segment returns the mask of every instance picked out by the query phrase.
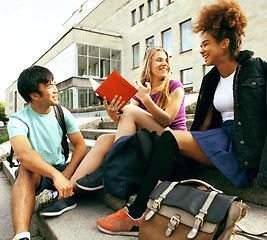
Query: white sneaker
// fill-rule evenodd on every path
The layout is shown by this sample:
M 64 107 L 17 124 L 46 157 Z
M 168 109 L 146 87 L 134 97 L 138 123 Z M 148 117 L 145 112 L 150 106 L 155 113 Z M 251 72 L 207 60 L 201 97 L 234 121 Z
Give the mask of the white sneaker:
M 56 193 L 58 193 L 55 191 L 44 189 L 39 195 L 35 197 L 35 207 L 34 205 L 33 213 L 43 210 L 45 208 L 50 205 L 54 198 L 55 199 L 57 195 Z

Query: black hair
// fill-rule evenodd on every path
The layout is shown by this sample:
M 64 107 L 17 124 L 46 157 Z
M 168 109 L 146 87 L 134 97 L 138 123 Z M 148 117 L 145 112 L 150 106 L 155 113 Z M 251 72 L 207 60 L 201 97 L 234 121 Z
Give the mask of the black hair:
M 24 70 L 23 71 L 20 75 L 17 82 L 18 91 L 22 97 L 23 97 L 26 102 L 30 102 L 32 100 L 30 96 L 28 96 L 32 93 L 36 93 L 41 94 L 40 90 L 39 89 L 39 84 L 41 83 L 46 84 L 51 81 L 54 80 L 53 74 L 47 68 L 35 65 L 28 68 Z

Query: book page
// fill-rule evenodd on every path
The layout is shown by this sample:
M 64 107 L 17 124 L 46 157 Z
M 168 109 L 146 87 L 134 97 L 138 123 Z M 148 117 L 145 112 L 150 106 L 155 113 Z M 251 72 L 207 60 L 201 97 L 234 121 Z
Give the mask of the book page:
M 91 78 L 89 78 L 89 80 L 94 91 L 96 91 L 96 89 L 101 85 L 93 79 Z

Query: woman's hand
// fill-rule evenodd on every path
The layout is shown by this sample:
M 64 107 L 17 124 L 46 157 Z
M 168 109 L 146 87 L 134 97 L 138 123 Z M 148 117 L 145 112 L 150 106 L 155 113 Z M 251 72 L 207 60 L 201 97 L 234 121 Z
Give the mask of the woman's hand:
M 144 101 L 148 96 L 149 98 L 149 95 L 151 91 L 151 86 L 149 82 L 145 82 L 146 86 L 146 87 L 142 85 L 141 81 L 139 80 L 137 80 L 133 82 L 133 86 L 139 91 L 134 95 L 143 102 L 144 102 Z
M 109 104 L 106 97 L 103 98 L 103 102 L 106 110 L 110 118 L 112 118 L 114 121 L 116 116 L 117 116 L 118 112 L 124 104 L 126 102 L 124 101 L 121 102 L 122 97 L 118 97 L 117 94 L 112 100 Z

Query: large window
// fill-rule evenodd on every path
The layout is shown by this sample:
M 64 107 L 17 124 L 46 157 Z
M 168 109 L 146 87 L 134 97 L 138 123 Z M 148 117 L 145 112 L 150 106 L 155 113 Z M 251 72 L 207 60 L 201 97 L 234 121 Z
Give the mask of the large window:
M 100 78 L 105 78 L 114 70 L 115 70 L 120 73 L 121 71 L 121 51 L 112 49 L 95 46 L 81 44 L 77 44 L 78 52 L 78 76 L 81 76 L 88 77 L 88 76 Z
M 132 16 L 132 25 L 135 25 L 137 22 L 136 9 L 135 9 L 131 12 Z
M 143 20 L 145 16 L 143 15 L 145 15 L 144 8 L 144 4 L 140 5 L 142 6 L 139 6 L 140 17 L 140 21 L 142 21 Z
M 153 47 L 154 45 L 154 36 L 151 37 L 147 39 L 146 40 L 146 46 L 149 47 Z
M 133 68 L 139 67 L 140 65 L 140 54 L 139 43 L 136 44 L 132 46 L 133 54 Z
M 190 92 L 193 88 L 193 69 L 191 68 L 187 69 L 185 69 L 181 71 L 181 81 L 184 86 L 186 92 Z
M 167 30 L 162 32 L 162 46 L 168 53 L 170 57 L 172 55 L 171 40 L 171 29 L 169 29 Z
M 181 52 L 186 52 L 184 51 L 192 50 L 192 33 L 191 26 L 192 22 L 191 19 L 189 20 L 184 22 L 180 24 L 180 28 L 181 42 Z
M 157 8 L 159 10 L 163 8 L 164 1 L 162 0 L 157 0 L 158 5 Z
M 148 16 L 152 15 L 154 12 L 153 0 L 148 0 Z

